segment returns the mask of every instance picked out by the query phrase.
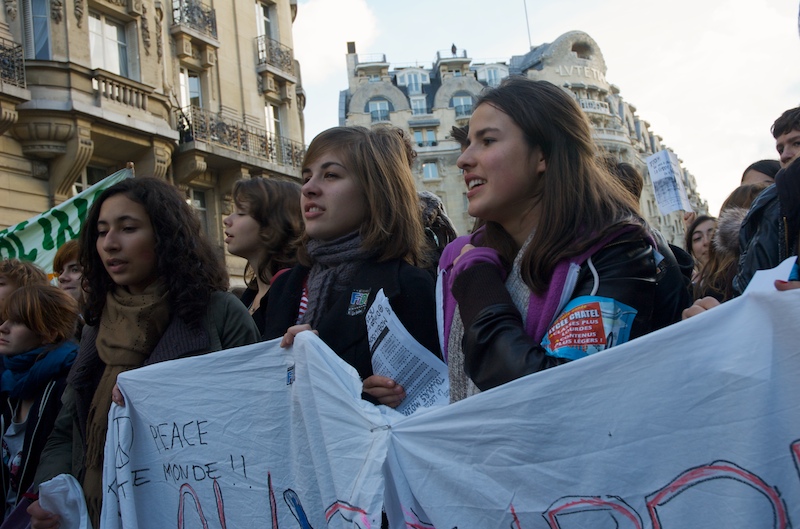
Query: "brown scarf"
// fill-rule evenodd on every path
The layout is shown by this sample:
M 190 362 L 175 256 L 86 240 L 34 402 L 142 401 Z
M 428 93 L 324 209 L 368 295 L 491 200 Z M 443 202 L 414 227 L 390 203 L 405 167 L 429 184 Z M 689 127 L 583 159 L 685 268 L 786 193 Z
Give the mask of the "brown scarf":
M 83 487 L 90 516 L 95 527 L 99 527 L 99 521 L 102 497 L 102 477 L 104 446 L 108 424 L 108 413 L 110 409 L 112 390 L 120 373 L 142 366 L 161 338 L 169 323 L 168 291 L 164 283 L 159 281 L 146 288 L 143 294 L 134 295 L 119 287 L 108 294 L 98 328 L 96 343 L 98 355 L 105 365 L 102 377 L 92 399 L 87 418 L 85 473 Z

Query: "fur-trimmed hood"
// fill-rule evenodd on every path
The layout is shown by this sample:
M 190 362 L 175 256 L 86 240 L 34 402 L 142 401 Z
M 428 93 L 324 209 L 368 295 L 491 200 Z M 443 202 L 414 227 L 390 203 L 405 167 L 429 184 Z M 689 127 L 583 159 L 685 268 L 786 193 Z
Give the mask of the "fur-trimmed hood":
M 742 223 L 748 212 L 748 208 L 730 207 L 720 213 L 717 222 L 717 227 L 713 241 L 714 246 L 716 251 L 722 255 L 731 255 L 738 257 L 740 251 L 739 246 L 739 234 Z

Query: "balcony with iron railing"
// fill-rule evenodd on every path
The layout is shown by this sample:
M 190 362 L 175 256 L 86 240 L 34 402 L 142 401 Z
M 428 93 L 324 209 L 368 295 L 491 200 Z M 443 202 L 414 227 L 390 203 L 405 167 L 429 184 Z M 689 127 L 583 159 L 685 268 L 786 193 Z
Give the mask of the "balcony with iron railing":
M 387 109 L 382 109 L 380 110 L 374 110 L 370 111 L 371 123 L 386 122 L 390 121 L 390 111 Z
M 453 107 L 455 110 L 455 115 L 456 119 L 470 118 L 473 109 L 471 104 L 467 105 L 456 105 Z
M 217 33 L 216 18 L 214 9 L 196 0 L 173 0 L 173 24 L 186 26 L 208 37 L 217 40 Z
M 246 155 L 252 156 L 275 164 L 297 168 L 301 166 L 305 151 L 303 144 L 276 135 L 264 129 L 248 125 L 193 106 L 176 111 L 177 129 L 180 135 L 179 142 L 184 145 L 193 142 L 202 142 L 215 145 Z
M 256 38 L 257 57 L 258 63 L 257 70 L 261 73 L 268 70 L 274 74 L 278 74 L 285 79 L 291 82 L 296 82 L 295 77 L 295 73 L 293 52 L 291 48 L 282 44 L 278 41 L 271 39 L 264 35 Z
M 25 71 L 22 45 L 0 38 L 0 80 L 4 84 L 12 85 L 21 88 L 26 88 L 26 84 Z

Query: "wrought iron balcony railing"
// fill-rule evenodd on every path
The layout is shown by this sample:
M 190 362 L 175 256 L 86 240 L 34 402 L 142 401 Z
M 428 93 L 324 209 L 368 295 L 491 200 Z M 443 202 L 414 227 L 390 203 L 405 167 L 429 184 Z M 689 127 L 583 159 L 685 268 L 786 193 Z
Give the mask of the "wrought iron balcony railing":
M 383 122 L 390 121 L 390 110 L 372 110 L 370 112 L 371 118 L 371 122 L 375 123 L 378 122 Z
M 4 39 L 0 39 L 0 79 L 4 83 L 16 86 L 22 88 L 26 88 L 25 72 L 23 54 L 23 49 L 21 45 Z
M 250 126 L 238 121 L 228 119 L 196 107 L 189 107 L 177 111 L 177 128 L 180 135 L 180 144 L 199 141 L 213 144 L 245 154 L 254 156 L 276 164 L 300 168 L 306 149 L 303 144 L 276 135 L 266 130 Z
M 463 118 L 471 116 L 472 112 L 472 105 L 457 105 L 453 108 L 455 108 L 455 112 L 456 118 Z
M 215 10 L 196 0 L 173 0 L 173 20 L 175 24 L 185 25 L 215 39 L 217 38 L 217 32 Z
M 270 65 L 279 69 L 291 75 L 294 75 L 294 62 L 292 49 L 266 36 L 258 36 L 256 40 L 258 59 L 258 65 Z

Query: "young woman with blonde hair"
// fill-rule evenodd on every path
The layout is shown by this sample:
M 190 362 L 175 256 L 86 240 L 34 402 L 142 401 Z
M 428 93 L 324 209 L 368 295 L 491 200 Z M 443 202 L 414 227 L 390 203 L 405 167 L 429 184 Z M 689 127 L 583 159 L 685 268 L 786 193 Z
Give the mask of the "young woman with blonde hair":
M 405 396 L 403 389 L 393 381 L 373 374 L 366 325 L 366 313 L 379 290 L 383 289 L 395 313 L 411 334 L 436 355 L 439 351 L 435 323 L 433 278 L 417 265 L 424 265 L 427 249 L 420 208 L 408 157 L 409 144 L 398 129 L 385 128 L 339 127 L 322 132 L 309 145 L 302 168 L 303 181 L 301 203 L 305 230 L 302 245 L 298 252 L 299 264 L 275 280 L 269 291 L 264 340 L 284 336 L 284 345 L 290 344 L 299 331 L 312 329 L 342 358 L 356 369 L 364 382 L 364 391 L 368 399 L 392 406 L 398 405 Z

